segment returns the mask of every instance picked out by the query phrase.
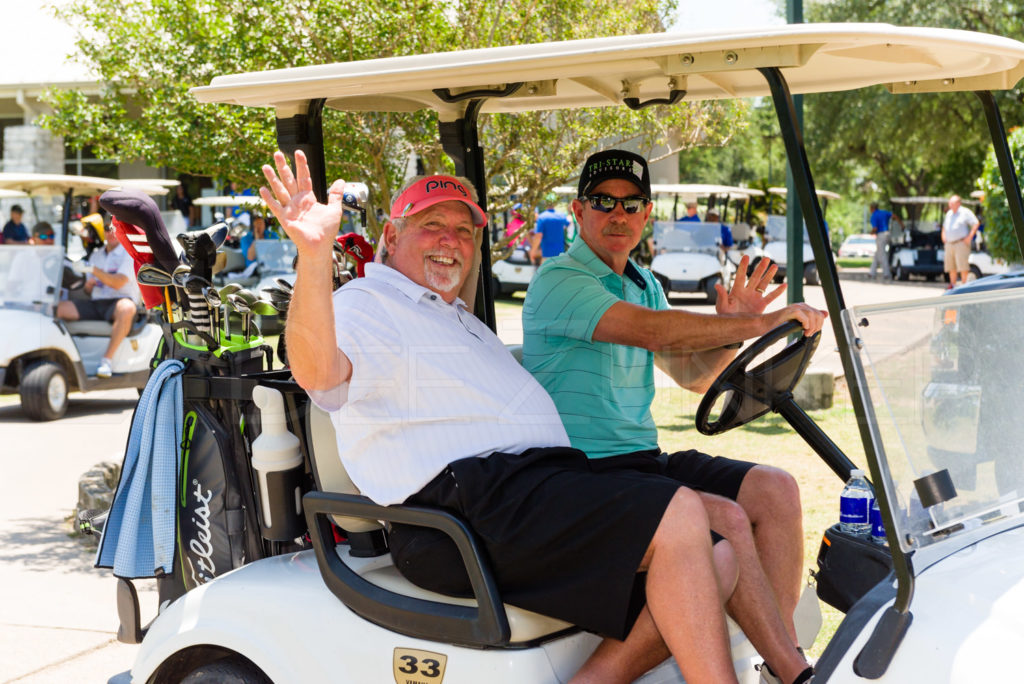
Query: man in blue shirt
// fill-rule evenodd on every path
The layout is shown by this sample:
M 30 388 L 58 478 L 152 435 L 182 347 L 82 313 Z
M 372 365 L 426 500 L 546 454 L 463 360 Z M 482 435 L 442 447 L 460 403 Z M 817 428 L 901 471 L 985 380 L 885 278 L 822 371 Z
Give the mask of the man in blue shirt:
M 531 254 L 531 259 L 538 265 L 546 259 L 559 255 L 565 251 L 566 229 L 571 225 L 567 215 L 554 208 L 555 196 L 549 196 L 546 203 L 548 207 L 538 215 L 535 223 Z
M 2 230 L 3 242 L 6 244 L 20 244 L 25 245 L 29 244 L 30 236 L 27 228 L 22 222 L 23 210 L 20 205 L 14 204 L 10 210 L 11 218 L 4 226 Z
M 890 220 L 895 219 L 903 229 L 903 221 L 891 212 L 879 208 L 877 203 L 873 202 L 869 206 L 871 213 L 870 218 L 871 232 L 876 238 L 876 250 L 871 265 L 870 274 L 871 278 L 876 278 L 876 268 L 880 265 L 885 279 L 890 279 L 891 275 L 888 250 L 890 231 Z
M 695 222 L 700 222 L 701 220 L 697 212 L 698 210 L 698 205 L 695 201 L 686 203 L 686 215 L 678 220 L 682 221 Z
M 719 213 L 714 209 L 709 209 L 706 213 L 705 221 L 708 223 L 719 223 L 720 225 L 720 246 L 723 252 L 727 252 L 730 248 L 734 246 L 734 241 L 730 227 L 724 223 L 719 222 Z

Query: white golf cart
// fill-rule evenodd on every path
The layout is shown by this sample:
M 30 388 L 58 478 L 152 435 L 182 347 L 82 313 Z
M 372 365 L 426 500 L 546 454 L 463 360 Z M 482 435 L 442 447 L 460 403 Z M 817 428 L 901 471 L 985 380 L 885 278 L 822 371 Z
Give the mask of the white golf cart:
M 769 258 L 780 267 L 775 280 L 780 283 L 785 276 L 788 262 L 787 229 L 787 220 L 786 216 L 775 215 L 770 213 L 766 218 L 765 229 L 765 236 L 766 242 L 763 248 L 763 253 L 765 257 Z M 820 280 L 805 220 L 803 235 L 803 274 L 804 282 L 808 285 L 820 285 Z M 818 189 L 816 193 L 818 198 L 822 203 L 822 209 L 823 217 L 827 212 L 827 205 L 829 200 L 840 199 L 839 195 L 831 191 Z M 772 195 L 787 196 L 787 189 L 783 187 L 771 187 L 768 192 Z
M 944 249 L 941 239 L 941 228 L 949 198 L 939 197 L 913 196 L 889 198 L 892 204 L 904 207 L 905 216 L 903 229 L 894 221 L 890 227 L 890 258 L 893 277 L 898 280 L 907 281 L 911 275 L 922 276 L 929 280 L 934 280 L 944 275 Z M 1004 260 L 992 258 L 984 247 L 984 235 L 981 231 L 973 242 L 969 258 L 969 280 L 1007 272 L 1009 266 Z M 980 204 L 979 200 L 962 198 L 962 204 L 976 213 Z
M 660 201 L 667 197 L 672 198 L 672 221 L 654 220 L 653 227 L 654 254 L 650 267 L 666 293 L 703 293 L 711 305 L 717 301 L 716 284 L 729 285 L 740 259 L 745 254 L 751 256 L 751 262 L 760 255 L 760 250 L 754 245 L 753 234 L 748 221 L 743 220 L 742 209 L 748 206 L 750 197 L 764 195 L 760 190 L 730 186 L 703 184 L 654 184 L 651 189 L 657 212 L 661 208 Z M 679 200 L 685 203 L 703 200 L 709 209 L 717 210 L 721 219 L 717 222 L 679 220 Z M 723 240 L 721 225 L 729 228 L 734 245 L 727 249 Z M 730 207 L 734 212 L 735 222 L 728 223 Z
M 1014 466 L 1024 464 L 1019 401 L 1006 400 L 999 411 L 986 411 L 986 397 L 1024 387 L 1023 357 L 1006 343 L 1020 338 L 1024 297 L 1018 292 L 946 297 L 880 307 L 846 307 L 789 94 L 885 85 L 893 92 L 976 91 L 987 114 L 1019 241 L 1024 242 L 1024 209 L 991 88 L 1012 88 L 1024 73 L 1024 44 L 1009 39 L 953 30 L 849 24 L 805 24 L 719 34 L 629 36 L 394 58 L 220 77 L 193 92 L 200 101 L 271 107 L 277 112 L 279 144 L 286 152 L 319 139 L 320 108 L 393 111 L 434 108 L 457 171 L 476 181 L 487 203 L 476 124 L 479 113 L 600 106 L 729 97 L 772 97 L 794 177 L 888 539 L 887 547 L 830 529 L 819 577 L 849 594 L 848 614 L 817 664 L 816 682 L 985 682 L 1019 680 L 1024 602 L 1024 478 Z M 316 410 L 289 415 L 291 429 L 300 431 L 315 486 L 302 500 L 313 549 L 246 559 L 248 563 L 176 598 L 144 629 L 129 580 L 119 580 L 120 639 L 142 643 L 131 675 L 136 682 L 258 682 L 566 682 L 590 653 L 598 639 L 560 622 L 505 606 L 471 532 L 457 519 L 440 511 L 374 504 L 345 485 L 330 426 Z M 778 410 L 843 481 L 854 465 L 793 401 L 790 391 L 814 352 L 815 338 L 804 338 L 748 371 L 753 358 L 793 331 L 786 325 L 755 342 L 724 371 L 698 410 L 698 428 L 712 434 Z M 454 599 L 416 589 L 397 572 L 384 546 L 364 543 L 368 534 L 383 542 L 382 520 L 440 528 L 456 541 L 473 583 L 475 599 Z M 980 434 L 1002 434 L 1006 440 L 960 440 L 961 448 L 973 447 L 980 465 L 976 484 L 961 479 L 929 458 L 930 424 L 938 417 L 919 393 L 930 382 L 946 382 L 957 399 L 973 385 L 983 385 L 979 411 L 966 415 Z M 951 331 L 960 339 L 987 340 L 1001 351 L 997 371 L 943 380 L 950 366 L 965 362 Z M 740 682 L 756 682 L 755 657 L 743 634 L 732 629 L 733 656 Z M 671 660 L 640 679 L 644 682 L 682 682 Z M 475 310 L 494 328 L 493 302 L 482 284 Z M 855 575 L 856 561 L 881 558 L 881 575 Z M 323 200 L 327 193 L 323 167 L 314 166 L 314 189 Z M 487 237 L 482 246 L 482 283 L 491 279 Z M 349 543 L 336 543 L 329 521 L 333 518 L 348 534 Z M 1014 474 L 995 482 L 991 462 Z
M 120 181 L 93 177 L 40 174 L 2 173 L 0 177 L 0 189 L 22 192 L 32 200 L 58 198 L 63 201 L 63 219 L 56 227 L 55 245 L 0 245 L 0 331 L 0 394 L 20 394 L 22 409 L 32 420 L 52 420 L 60 418 L 66 411 L 69 392 L 125 388 L 143 388 L 148 380 L 151 360 L 160 338 L 160 327 L 149 323 L 144 311 L 137 316 L 127 337 L 117 349 L 112 360 L 113 376 L 106 378 L 97 377 L 96 370 L 109 343 L 111 324 L 105 321 L 63 321 L 56 318 L 56 307 L 63 294 L 72 297 L 86 296 L 81 290 L 65 289 L 65 256 L 69 241 L 78 239 L 69 230 L 72 197 L 94 195 L 122 185 Z M 140 187 L 149 194 L 163 194 L 167 189 Z

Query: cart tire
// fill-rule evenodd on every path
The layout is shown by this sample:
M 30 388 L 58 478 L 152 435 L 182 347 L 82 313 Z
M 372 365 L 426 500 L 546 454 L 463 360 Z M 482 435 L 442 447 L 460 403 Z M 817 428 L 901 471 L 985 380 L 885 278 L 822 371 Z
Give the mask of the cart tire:
M 818 272 L 815 264 L 810 263 L 805 265 L 804 270 L 804 280 L 807 285 L 819 285 L 820 281 L 818 276 Z
M 903 281 L 907 281 L 909 278 L 909 273 L 907 273 L 900 263 L 897 263 L 894 270 L 894 276 L 896 280 Z
M 977 279 L 982 277 L 982 273 L 979 267 L 972 264 L 970 267 L 967 280 L 969 282 Z
M 718 293 L 715 287 L 715 285 L 721 282 L 721 277 L 716 275 L 709 278 L 705 284 L 704 290 L 708 303 L 714 305 L 717 303 Z
M 28 367 L 21 380 L 20 393 L 22 409 L 30 419 L 38 421 L 56 420 L 65 414 L 68 401 L 68 383 L 64 372 L 59 364 L 47 360 Z
M 272 684 L 271 680 L 255 665 L 250 661 L 241 657 L 228 657 L 198 667 L 181 680 L 181 684 Z

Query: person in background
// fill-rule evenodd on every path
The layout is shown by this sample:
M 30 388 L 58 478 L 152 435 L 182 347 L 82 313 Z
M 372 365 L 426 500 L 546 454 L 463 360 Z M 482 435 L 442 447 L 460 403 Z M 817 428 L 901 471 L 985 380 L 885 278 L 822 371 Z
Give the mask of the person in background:
M 889 211 L 880 209 L 877 202 L 871 202 L 869 208 L 871 213 L 869 220 L 871 227 L 871 234 L 875 236 L 876 248 L 869 273 L 872 278 L 876 278 L 876 267 L 881 267 L 882 275 L 886 280 L 891 279 L 891 272 L 888 248 L 890 241 L 890 223 L 894 218 L 902 229 L 904 225 L 901 218 Z
M 949 277 L 949 290 L 957 285 L 957 275 L 959 274 L 961 283 L 966 283 L 970 269 L 969 260 L 971 245 L 980 223 L 974 213 L 962 205 L 960 195 L 951 195 L 948 204 L 948 210 L 945 215 L 942 226 L 941 237 L 944 247 L 944 265 Z
M 735 245 L 730 227 L 724 223 L 719 222 L 719 214 L 716 209 L 712 208 L 706 212 L 705 222 L 710 223 L 719 223 L 720 227 L 720 241 L 719 245 L 723 253 L 727 251 Z
M 2 233 L 4 244 L 17 245 L 26 245 L 30 243 L 30 235 L 26 226 L 22 222 L 23 214 L 23 210 L 20 205 L 16 204 L 11 207 L 10 214 L 10 218 L 3 227 Z
M 511 209 L 512 218 L 508 222 L 506 228 L 506 236 L 509 240 L 509 246 L 514 248 L 526 242 L 527 238 L 526 234 L 513 238 L 520 229 L 526 222 L 525 218 L 522 214 L 522 203 L 516 202 Z
M 556 196 L 552 193 L 546 196 L 546 209 L 537 216 L 533 232 L 531 252 L 531 260 L 539 266 L 546 259 L 559 255 L 565 251 L 566 230 L 570 227 L 571 223 L 567 215 L 559 211 L 555 207 Z
M 175 194 L 170 203 L 172 208 L 180 212 L 184 219 L 186 231 L 190 227 L 193 202 L 186 189 L 183 185 L 179 184 L 175 189 Z
M 245 260 L 245 266 L 248 267 L 255 262 L 257 258 L 256 247 L 256 241 L 266 239 L 280 239 L 278 232 L 272 228 L 268 228 L 264 216 L 257 214 L 252 219 L 252 224 L 250 230 L 245 233 L 240 239 L 240 248 Z
M 702 221 L 698 214 L 698 205 L 696 201 L 686 202 L 686 215 L 680 219 L 680 221 L 697 222 Z
M 86 276 L 85 291 L 92 298 L 88 300 L 65 300 L 58 303 L 57 316 L 65 320 L 105 320 L 113 324 L 109 343 L 96 371 L 97 377 L 106 378 L 112 376 L 112 361 L 117 349 L 130 331 L 132 321 L 137 312 L 141 297 L 135 277 L 134 261 L 117 239 L 115 230 L 108 226 L 106 230 L 104 249 L 94 251 L 88 260 L 75 262 L 73 266 L 78 273 Z

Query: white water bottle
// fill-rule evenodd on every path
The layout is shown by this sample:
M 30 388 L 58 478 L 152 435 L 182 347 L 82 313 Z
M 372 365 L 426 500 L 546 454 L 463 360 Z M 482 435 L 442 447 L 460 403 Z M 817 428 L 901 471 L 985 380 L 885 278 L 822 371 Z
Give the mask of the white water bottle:
M 268 539 L 284 541 L 293 539 L 303 533 L 301 495 L 302 457 L 298 438 L 288 430 L 282 394 L 278 390 L 263 386 L 256 386 L 252 392 L 253 401 L 260 410 L 261 433 L 252 443 L 252 467 L 256 471 L 261 504 L 260 509 L 263 536 Z
M 870 533 L 870 508 L 874 498 L 871 487 L 865 478 L 863 470 L 853 469 L 840 497 L 840 528 L 842 532 L 859 536 L 867 537 Z

